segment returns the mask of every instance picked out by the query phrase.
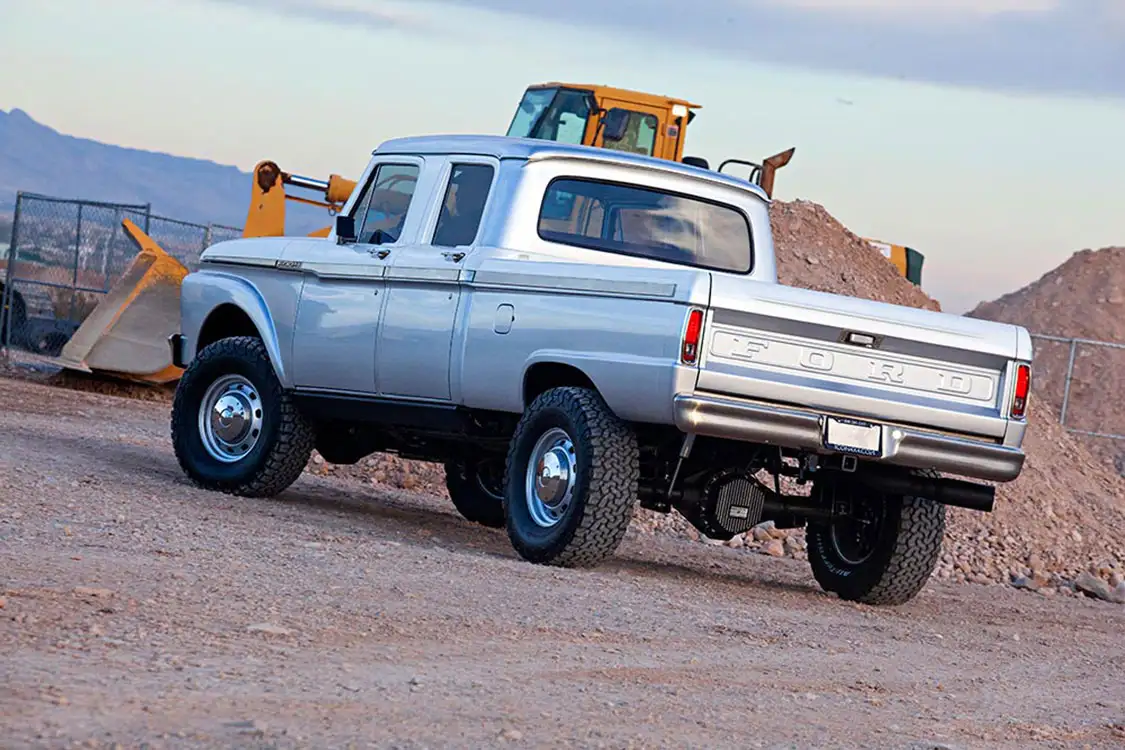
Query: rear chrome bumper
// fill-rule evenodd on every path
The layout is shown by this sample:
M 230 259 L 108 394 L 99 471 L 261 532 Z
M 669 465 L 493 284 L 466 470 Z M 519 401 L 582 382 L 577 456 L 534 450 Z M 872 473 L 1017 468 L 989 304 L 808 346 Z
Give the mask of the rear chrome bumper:
M 773 445 L 822 453 L 837 453 L 823 446 L 825 415 L 797 409 L 764 405 L 739 399 L 697 394 L 681 394 L 674 397 L 675 426 L 685 433 Z M 1026 456 L 1020 448 L 964 439 L 887 424 L 884 430 L 882 456 L 870 459 L 879 463 L 914 468 L 930 468 L 941 472 L 990 481 L 1007 482 L 1019 476 Z

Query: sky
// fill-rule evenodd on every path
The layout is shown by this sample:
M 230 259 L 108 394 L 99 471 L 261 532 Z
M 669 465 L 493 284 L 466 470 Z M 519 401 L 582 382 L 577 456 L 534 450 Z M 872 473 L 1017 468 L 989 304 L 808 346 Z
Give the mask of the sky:
M 1125 0 L 511 0 L 39 0 L 0 0 L 0 109 L 18 108 L 64 133 L 252 168 L 259 159 L 272 158 L 289 171 L 322 177 L 334 172 L 356 178 L 379 142 L 396 136 L 442 132 L 504 133 L 525 86 L 549 80 L 608 84 L 687 98 L 703 106 L 687 133 L 687 152 L 717 162 L 729 157 L 757 160 L 795 145 L 796 156 L 777 176 L 775 198 L 814 200 L 857 234 L 913 247 L 926 256 L 922 288 L 957 314 L 1033 281 L 1078 250 L 1125 243 Z

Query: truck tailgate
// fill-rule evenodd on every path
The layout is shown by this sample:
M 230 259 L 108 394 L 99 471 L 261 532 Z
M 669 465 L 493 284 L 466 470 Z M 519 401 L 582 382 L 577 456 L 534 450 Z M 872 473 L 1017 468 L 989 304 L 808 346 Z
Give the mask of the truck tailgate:
M 713 274 L 711 311 L 705 328 L 697 390 L 813 409 L 825 413 L 921 427 L 999 440 L 1005 436 L 1014 359 L 1031 360 L 1031 341 L 1024 330 L 1015 326 L 902 306 Z

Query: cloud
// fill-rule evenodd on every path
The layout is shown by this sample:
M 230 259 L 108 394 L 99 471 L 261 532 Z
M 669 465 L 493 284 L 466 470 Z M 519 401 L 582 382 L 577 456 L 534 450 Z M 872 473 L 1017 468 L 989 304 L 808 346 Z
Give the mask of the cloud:
M 684 44 L 761 62 L 1012 92 L 1032 92 L 1125 98 L 1125 0 L 691 0 L 455 0 L 436 0 L 441 3 L 502 12 L 540 20 L 592 26 L 648 37 L 662 49 Z
M 285 16 L 303 20 L 348 27 L 361 27 L 379 30 L 406 28 L 422 28 L 425 24 L 423 17 L 405 10 L 400 6 L 374 0 L 209 0 L 215 3 Z
M 684 45 L 757 62 L 783 64 L 812 70 L 844 72 L 997 91 L 1125 98 L 1125 0 L 690 0 L 437 0 L 415 4 L 398 0 L 210 0 L 320 22 L 377 29 L 404 28 L 434 30 L 420 5 L 443 5 L 494 11 L 535 20 L 596 27 L 651 40 L 657 51 Z

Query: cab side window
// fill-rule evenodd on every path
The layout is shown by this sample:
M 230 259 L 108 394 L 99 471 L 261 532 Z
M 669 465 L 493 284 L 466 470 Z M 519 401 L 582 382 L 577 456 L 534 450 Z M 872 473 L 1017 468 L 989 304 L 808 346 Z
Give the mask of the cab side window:
M 420 167 L 412 164 L 383 164 L 378 166 L 367 188 L 362 203 L 356 202 L 361 213 L 357 215 L 357 226 L 358 242 L 368 244 L 379 244 L 394 243 L 399 239 L 415 190 Z
M 602 145 L 608 149 L 635 153 L 649 156 L 653 154 L 659 122 L 656 116 L 648 113 L 629 111 L 624 137 L 619 142 L 607 141 Z
M 486 164 L 454 164 L 441 210 L 435 229 L 432 244 L 450 247 L 471 245 L 476 238 L 484 209 L 490 190 L 494 174 L 493 166 Z

